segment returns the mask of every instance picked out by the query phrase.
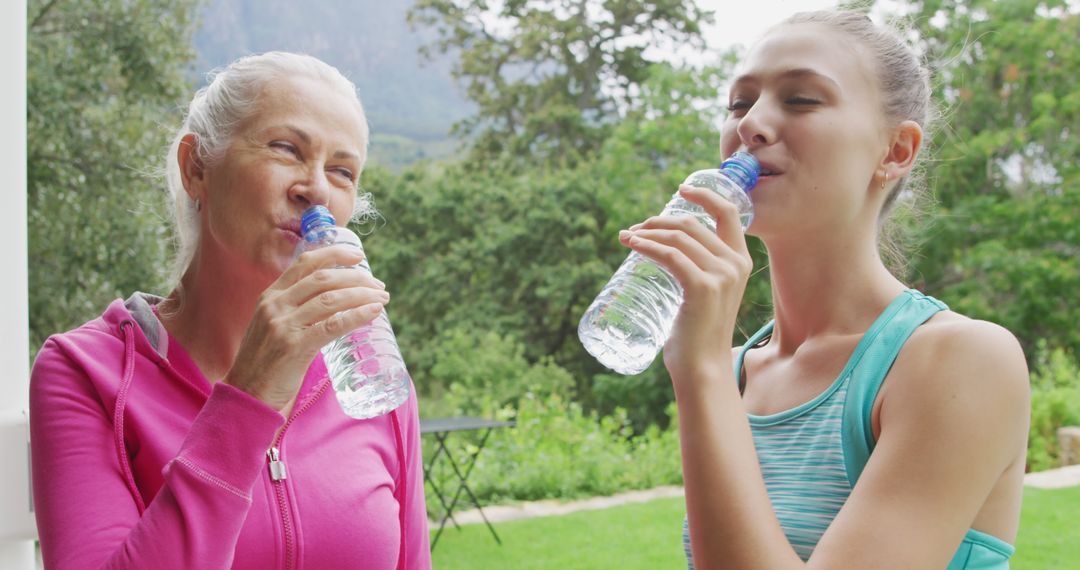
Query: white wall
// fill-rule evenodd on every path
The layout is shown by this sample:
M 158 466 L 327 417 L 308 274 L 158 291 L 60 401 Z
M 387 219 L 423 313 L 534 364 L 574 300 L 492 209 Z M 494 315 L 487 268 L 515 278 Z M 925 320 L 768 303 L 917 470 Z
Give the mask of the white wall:
M 29 381 L 26 202 L 26 3 L 22 0 L 2 0 L 0 4 L 0 74 L 5 86 L 0 96 L 0 193 L 3 199 L 0 209 L 0 265 L 3 277 L 0 281 L 0 570 L 29 570 L 35 568 L 33 541 L 36 534 L 30 500 L 28 431 L 26 417 Z

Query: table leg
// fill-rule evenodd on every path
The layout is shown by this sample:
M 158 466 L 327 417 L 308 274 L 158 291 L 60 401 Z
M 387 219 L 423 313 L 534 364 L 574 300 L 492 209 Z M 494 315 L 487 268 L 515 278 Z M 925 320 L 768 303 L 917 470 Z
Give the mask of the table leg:
M 433 551 L 445 527 L 447 520 L 450 520 L 460 531 L 460 525 L 453 517 L 453 505 L 447 505 L 445 495 L 442 490 L 431 476 L 431 472 L 440 454 L 445 454 L 452 462 L 452 457 L 445 443 L 448 436 L 447 432 L 435 433 L 437 444 L 436 452 L 433 455 L 428 465 L 424 467 L 425 480 L 430 484 L 435 492 L 436 496 L 445 512 L 440 522 L 439 527 L 431 541 L 430 549 Z
M 475 452 L 469 458 L 469 462 L 463 474 L 453 457 L 447 449 L 446 454 L 451 466 L 460 481 L 459 485 L 450 504 L 450 513 L 458 503 L 462 489 L 466 492 L 473 504 L 477 509 L 489 530 L 495 539 L 497 543 L 501 545 L 501 541 L 490 522 L 486 517 L 481 507 L 477 498 L 467 484 L 467 479 L 471 472 L 475 466 L 477 459 L 483 449 L 493 428 L 488 428 L 485 432 Z

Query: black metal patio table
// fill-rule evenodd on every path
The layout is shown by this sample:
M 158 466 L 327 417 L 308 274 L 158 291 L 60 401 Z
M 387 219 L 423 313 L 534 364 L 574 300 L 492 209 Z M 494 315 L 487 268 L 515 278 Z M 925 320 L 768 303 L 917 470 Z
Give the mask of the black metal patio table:
M 433 551 L 449 519 L 457 529 L 461 527 L 453 516 L 463 491 L 466 495 L 479 513 L 497 543 L 501 545 L 501 541 L 483 511 L 476 496 L 466 483 L 476 463 L 477 458 L 483 449 L 492 430 L 498 428 L 513 427 L 516 422 L 491 420 L 465 416 L 462 417 L 420 419 L 420 434 L 433 434 L 437 445 L 435 452 L 424 466 L 425 480 L 430 484 L 445 512 L 434 537 L 431 541 L 431 550 Z M 445 444 L 451 433 L 459 431 L 474 431 L 485 430 L 476 449 L 465 458 L 463 470 Z M 449 463 L 458 480 L 458 486 L 448 503 L 447 496 L 430 475 L 432 469 L 442 456 Z

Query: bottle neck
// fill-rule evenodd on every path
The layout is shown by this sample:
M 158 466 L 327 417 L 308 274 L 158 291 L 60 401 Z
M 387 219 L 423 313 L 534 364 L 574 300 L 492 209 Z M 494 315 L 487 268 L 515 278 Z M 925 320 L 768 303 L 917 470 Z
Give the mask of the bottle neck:
M 755 157 L 747 152 L 741 151 L 735 153 L 722 163 L 720 167 L 725 176 L 740 186 L 744 192 L 748 192 L 756 185 L 761 168 L 759 163 Z
M 301 218 L 301 233 L 305 235 L 314 232 L 326 231 L 327 227 L 335 227 L 335 219 L 326 207 L 317 205 L 312 207 L 305 211 Z
M 744 191 L 748 192 L 752 189 L 756 182 L 756 176 L 749 172 L 741 165 L 737 163 L 726 163 L 720 171 L 727 177 L 740 186 Z

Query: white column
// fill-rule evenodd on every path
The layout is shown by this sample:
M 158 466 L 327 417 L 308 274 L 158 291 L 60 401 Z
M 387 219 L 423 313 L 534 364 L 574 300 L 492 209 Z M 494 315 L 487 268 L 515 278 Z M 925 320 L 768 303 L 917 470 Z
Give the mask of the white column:
M 35 566 L 34 542 L 36 531 L 31 505 L 27 416 L 29 371 L 27 266 L 26 73 L 26 0 L 0 1 L 0 75 L 6 84 L 0 99 L 0 170 L 3 176 L 3 205 L 0 209 L 0 265 L 5 275 L 0 281 L 0 414 L 0 570 L 33 570 Z

